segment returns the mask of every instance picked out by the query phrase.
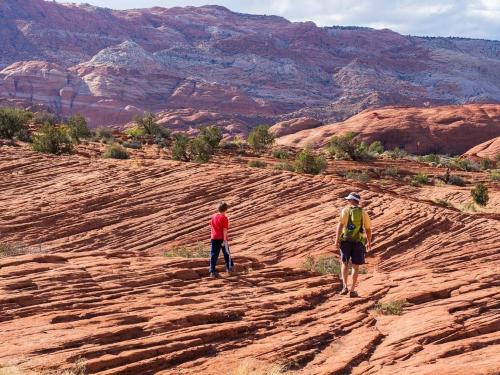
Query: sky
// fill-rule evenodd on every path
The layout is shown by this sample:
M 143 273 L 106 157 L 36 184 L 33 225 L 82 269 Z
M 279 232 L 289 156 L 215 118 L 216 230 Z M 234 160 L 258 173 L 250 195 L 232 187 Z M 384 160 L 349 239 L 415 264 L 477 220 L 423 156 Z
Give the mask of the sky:
M 434 36 L 454 36 L 500 40 L 500 0 L 343 0 L 191 0 L 87 0 L 83 1 L 67 0 L 58 2 L 85 2 L 93 5 L 116 9 L 145 8 L 155 6 L 169 7 L 190 5 L 199 6 L 210 4 L 222 5 L 234 11 L 243 13 L 277 15 L 282 16 L 292 21 L 313 21 L 319 26 L 341 25 L 346 26 L 366 26 L 376 28 L 388 28 L 403 34 Z

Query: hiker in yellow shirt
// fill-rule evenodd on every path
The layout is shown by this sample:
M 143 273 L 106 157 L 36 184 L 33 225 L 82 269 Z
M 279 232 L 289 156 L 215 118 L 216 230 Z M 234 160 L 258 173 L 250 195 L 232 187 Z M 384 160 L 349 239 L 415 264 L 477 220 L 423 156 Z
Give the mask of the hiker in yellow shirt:
M 365 263 L 365 251 L 371 250 L 372 230 L 371 221 L 367 213 L 359 206 L 361 198 L 359 194 L 355 193 L 351 193 L 345 198 L 350 204 L 342 209 L 339 222 L 336 233 L 335 247 L 340 253 L 342 263 L 341 272 L 343 287 L 340 293 L 344 295 L 349 293 L 350 297 L 357 297 L 358 295 L 355 290 L 359 272 L 359 266 Z M 348 288 L 348 270 L 349 260 L 351 260 L 352 266 L 352 282 L 350 292 Z

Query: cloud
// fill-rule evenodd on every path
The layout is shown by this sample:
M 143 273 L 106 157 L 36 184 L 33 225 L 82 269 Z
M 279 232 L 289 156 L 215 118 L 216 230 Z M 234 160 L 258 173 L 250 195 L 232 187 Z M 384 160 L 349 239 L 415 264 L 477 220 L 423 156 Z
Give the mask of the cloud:
M 159 6 L 167 7 L 192 5 L 199 6 L 213 3 L 227 7 L 234 11 L 256 14 L 280 15 L 293 21 L 313 21 L 320 26 L 344 25 L 366 26 L 378 28 L 389 28 L 403 34 L 438 36 L 457 36 L 500 40 L 500 0 L 355 0 L 311 0 L 307 1 L 297 0 L 250 0 L 244 1 L 224 0 L 144 0 L 139 2 L 135 0 L 84 0 L 92 4 L 119 9 L 142 7 Z

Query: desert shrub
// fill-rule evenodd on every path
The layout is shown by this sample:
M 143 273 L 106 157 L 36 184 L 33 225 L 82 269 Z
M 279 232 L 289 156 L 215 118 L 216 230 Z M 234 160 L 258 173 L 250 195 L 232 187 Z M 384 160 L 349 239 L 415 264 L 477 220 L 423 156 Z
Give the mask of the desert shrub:
M 58 155 L 66 153 L 71 153 L 73 150 L 73 144 L 70 138 L 64 128 L 53 126 L 49 124 L 44 124 L 39 132 L 34 135 L 33 138 L 32 149 L 38 152 L 54 154 Z
M 327 161 L 323 155 L 315 155 L 309 147 L 307 147 L 297 154 L 294 164 L 294 168 L 297 173 L 315 174 L 313 175 L 319 174 L 325 170 L 327 166 Z
M 161 138 L 170 138 L 171 134 L 168 129 L 159 125 L 156 121 L 156 116 L 152 113 L 147 113 L 142 116 L 136 116 L 134 119 L 136 126 L 130 130 L 129 135 L 134 136 L 139 136 L 148 135 Z
M 248 144 L 256 151 L 261 151 L 270 147 L 274 143 L 275 139 L 274 135 L 269 132 L 269 127 L 266 125 L 259 125 L 251 131 L 248 137 Z
M 422 184 L 428 184 L 429 182 L 429 178 L 427 174 L 420 172 L 413 176 L 413 177 L 411 181 L 412 182 L 412 186 L 418 186 Z
M 77 114 L 70 117 L 65 125 L 68 135 L 74 142 L 78 143 L 81 139 L 90 138 L 91 134 L 91 130 L 87 126 L 87 122 L 85 118 L 79 114 Z
M 481 206 L 486 206 L 489 200 L 489 198 L 488 189 L 486 185 L 482 183 L 479 183 L 475 185 L 475 186 L 471 191 L 471 195 L 475 203 L 476 203 Z
M 356 138 L 356 134 L 352 132 L 345 133 L 347 134 L 337 136 L 333 136 L 330 140 L 328 147 L 328 150 L 331 156 L 337 159 L 365 160 L 368 160 L 372 158 L 372 156 L 369 152 L 369 147 L 363 142 L 359 142 Z M 374 145 L 374 148 L 377 148 L 377 145 Z
M 476 163 L 471 160 L 467 159 L 463 159 L 455 158 L 450 161 L 450 165 L 456 168 L 466 171 L 478 171 L 480 170 L 480 166 Z
M 317 259 L 310 255 L 308 255 L 305 260 L 303 264 L 303 268 L 309 271 L 316 272 L 323 274 L 329 274 L 340 275 L 341 271 L 341 264 L 337 257 L 333 257 L 323 256 Z
M 395 167 L 386 167 L 388 168 L 384 169 L 383 174 L 387 176 L 394 177 L 399 177 L 399 172 L 397 168 Z
M 272 151 L 272 155 L 274 158 L 281 159 L 285 160 L 288 159 L 289 155 L 287 151 L 285 150 L 279 149 L 275 149 Z
M 328 256 L 320 256 L 318 259 L 308 254 L 303 263 L 301 267 L 309 271 L 316 272 L 323 274 L 341 275 L 341 263 L 338 259 L 338 257 Z M 368 270 L 364 267 L 359 267 L 359 274 L 366 274 Z
M 481 170 L 489 170 L 495 167 L 494 162 L 488 158 L 485 158 L 480 161 L 480 166 Z
M 15 244 L 10 243 L 0 242 L 0 257 L 6 256 L 14 252 L 16 247 Z
M 33 114 L 29 112 L 22 109 L 14 108 L 0 108 L 0 138 L 11 139 L 27 131 L 27 123 L 32 119 Z
M 467 202 L 463 204 L 462 205 L 460 209 L 462 210 L 460 211 L 467 212 L 477 212 L 477 209 L 474 203 L 475 202 Z
M 56 125 L 58 121 L 58 117 L 54 114 L 47 112 L 38 112 L 33 115 L 33 123 L 37 125 L 43 125 L 45 124 Z
M 447 207 L 453 207 L 453 205 L 445 199 L 436 198 L 435 200 L 434 198 L 434 203 L 435 203 L 442 206 Z
M 189 161 L 188 148 L 190 141 L 186 135 L 182 133 L 178 133 L 173 136 L 174 139 L 172 145 L 172 159 L 180 161 Z
M 273 168 L 277 170 L 282 170 L 292 172 L 296 171 L 293 165 L 287 162 L 282 162 L 284 163 L 279 163 L 275 165 L 274 166 Z
M 490 174 L 490 178 L 491 180 L 496 182 L 500 181 L 500 172 L 498 171 L 492 171 Z
M 165 257 L 171 257 L 192 258 L 208 258 L 210 255 L 210 251 L 208 246 L 206 246 L 202 243 L 198 243 L 193 246 L 175 246 L 163 253 Z
M 366 171 L 358 172 L 354 171 L 350 171 L 348 172 L 347 172 L 345 177 L 349 179 L 356 180 L 365 183 L 369 182 L 372 179 Z
M 105 158 L 120 159 L 129 159 L 129 155 L 127 150 L 121 145 L 115 143 L 107 146 L 105 152 L 103 153 L 103 157 Z
M 199 135 L 199 136 L 195 138 L 190 140 L 188 148 L 189 152 L 197 163 L 204 163 L 208 162 L 211 158 L 214 152 L 214 150 L 209 142 L 203 136 Z
M 436 164 L 440 163 L 441 159 L 439 155 L 435 154 L 430 154 L 421 157 L 418 159 L 426 163 L 436 163 Z
M 227 373 L 233 375 L 284 375 L 288 374 L 288 369 L 291 365 L 281 364 L 269 364 L 246 359 L 238 365 L 238 367 L 234 371 Z
M 221 131 L 218 127 L 214 126 L 208 126 L 206 127 L 202 127 L 200 130 L 199 138 L 200 137 L 212 148 L 212 152 L 215 152 L 219 145 L 223 137 Z
M 136 138 L 146 135 L 146 133 L 144 129 L 137 126 L 135 126 L 131 128 L 125 130 L 124 133 L 131 137 Z
M 95 140 L 110 139 L 112 138 L 112 133 L 111 129 L 104 127 L 100 127 L 95 130 L 94 137 Z
M 390 158 L 395 159 L 401 159 L 407 156 L 408 154 L 405 150 L 398 147 L 397 147 L 392 150 L 388 151 L 387 150 L 387 154 Z
M 447 183 L 452 185 L 461 186 L 465 186 L 465 180 L 459 176 L 455 175 L 450 175 L 448 178 Z
M 403 308 L 407 301 L 403 300 L 394 300 L 396 301 L 385 302 L 381 302 L 379 301 L 375 306 L 375 311 L 379 313 L 379 314 L 388 315 L 402 315 L 403 311 Z
M 384 148 L 381 142 L 377 140 L 371 143 L 368 148 L 368 151 L 371 153 L 380 155 L 381 154 L 384 152 Z
M 248 166 L 256 168 L 266 168 L 267 164 L 266 163 L 259 160 L 251 160 L 250 162 L 249 160 Z

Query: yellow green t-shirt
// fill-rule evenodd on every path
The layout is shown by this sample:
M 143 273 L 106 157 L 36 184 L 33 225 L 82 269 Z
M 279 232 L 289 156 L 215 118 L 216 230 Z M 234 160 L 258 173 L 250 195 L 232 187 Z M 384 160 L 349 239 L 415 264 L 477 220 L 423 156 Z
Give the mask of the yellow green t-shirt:
M 351 206 L 347 206 L 342 209 L 340 216 L 340 223 L 345 226 L 348 224 L 349 218 L 349 210 Z M 362 209 L 363 219 L 363 228 L 366 229 L 372 229 L 370 217 L 364 209 Z

